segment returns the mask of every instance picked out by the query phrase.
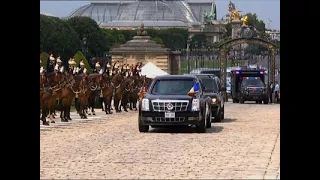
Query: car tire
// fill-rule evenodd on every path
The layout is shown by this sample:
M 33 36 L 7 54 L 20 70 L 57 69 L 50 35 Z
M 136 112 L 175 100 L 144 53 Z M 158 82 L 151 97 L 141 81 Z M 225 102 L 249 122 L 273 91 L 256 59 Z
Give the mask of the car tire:
M 140 115 L 138 119 L 138 124 L 139 132 L 148 132 L 149 130 L 149 125 L 142 125 L 141 119 Z
M 237 103 L 237 101 L 234 97 L 232 100 L 233 103 Z
M 263 102 L 264 104 L 268 104 L 269 100 L 270 99 L 264 99 Z
M 244 104 L 244 99 L 242 98 L 240 98 L 239 102 L 241 103 L 239 104 Z
M 211 126 L 212 114 L 211 109 L 207 103 L 206 105 L 206 115 L 205 113 L 206 120 L 205 118 L 206 124 L 206 128 L 211 128 Z
M 214 121 L 217 122 L 221 122 L 222 118 L 222 108 L 220 108 L 217 114 L 214 118 Z
M 201 119 L 200 123 L 197 125 L 196 126 L 196 132 L 199 133 L 205 133 L 206 131 L 206 123 L 207 125 L 206 121 L 205 114 L 202 114 L 200 111 L 199 119 Z
M 224 120 L 224 114 L 225 110 L 224 112 L 224 106 L 223 106 L 222 110 L 221 113 L 222 111 L 221 120 Z

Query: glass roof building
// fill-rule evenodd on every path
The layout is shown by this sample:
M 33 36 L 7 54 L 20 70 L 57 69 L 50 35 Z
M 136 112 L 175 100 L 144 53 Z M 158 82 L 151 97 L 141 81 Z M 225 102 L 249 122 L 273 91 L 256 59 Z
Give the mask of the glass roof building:
M 93 19 L 103 28 L 114 28 L 127 29 L 140 27 L 141 23 L 144 23 L 145 27 L 162 28 L 174 27 L 191 28 L 200 27 L 204 11 L 210 11 L 212 0 L 135 0 L 104 0 L 106 1 L 93 2 L 77 9 L 69 15 L 69 17 L 80 16 L 86 16 Z

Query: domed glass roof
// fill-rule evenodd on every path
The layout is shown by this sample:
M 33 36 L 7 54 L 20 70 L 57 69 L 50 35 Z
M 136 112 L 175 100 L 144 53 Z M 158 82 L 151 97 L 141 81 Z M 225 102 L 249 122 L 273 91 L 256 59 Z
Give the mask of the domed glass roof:
M 185 23 L 189 25 L 197 24 L 197 21 L 193 15 L 191 10 L 189 6 L 186 2 L 179 0 L 139 0 L 126 6 L 122 10 L 116 19 L 118 21 L 180 21 Z

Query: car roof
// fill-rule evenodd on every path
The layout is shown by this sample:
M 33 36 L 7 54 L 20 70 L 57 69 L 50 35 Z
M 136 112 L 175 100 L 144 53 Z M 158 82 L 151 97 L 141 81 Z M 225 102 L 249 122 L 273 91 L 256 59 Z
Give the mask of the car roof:
M 196 79 L 196 77 L 192 75 L 160 75 L 162 76 L 158 76 L 154 78 L 155 80 L 164 79 Z

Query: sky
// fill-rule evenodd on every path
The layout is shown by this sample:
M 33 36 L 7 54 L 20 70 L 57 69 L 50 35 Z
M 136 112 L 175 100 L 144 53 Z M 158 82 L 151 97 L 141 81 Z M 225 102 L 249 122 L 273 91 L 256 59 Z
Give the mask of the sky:
M 242 12 L 239 14 L 244 14 L 249 12 L 257 14 L 259 19 L 265 21 L 267 28 L 267 23 L 268 19 L 272 21 L 270 24 L 270 29 L 276 29 L 280 30 L 280 0 L 231 0 L 236 4 L 236 8 Z M 40 0 L 40 13 L 49 14 L 59 17 L 67 17 L 71 12 L 84 5 L 90 4 L 90 1 L 78 1 L 72 0 L 68 1 Z M 227 14 L 229 0 L 215 0 L 217 7 L 217 18 L 219 19 L 223 16 Z M 98 1 L 104 1 L 100 0 Z

